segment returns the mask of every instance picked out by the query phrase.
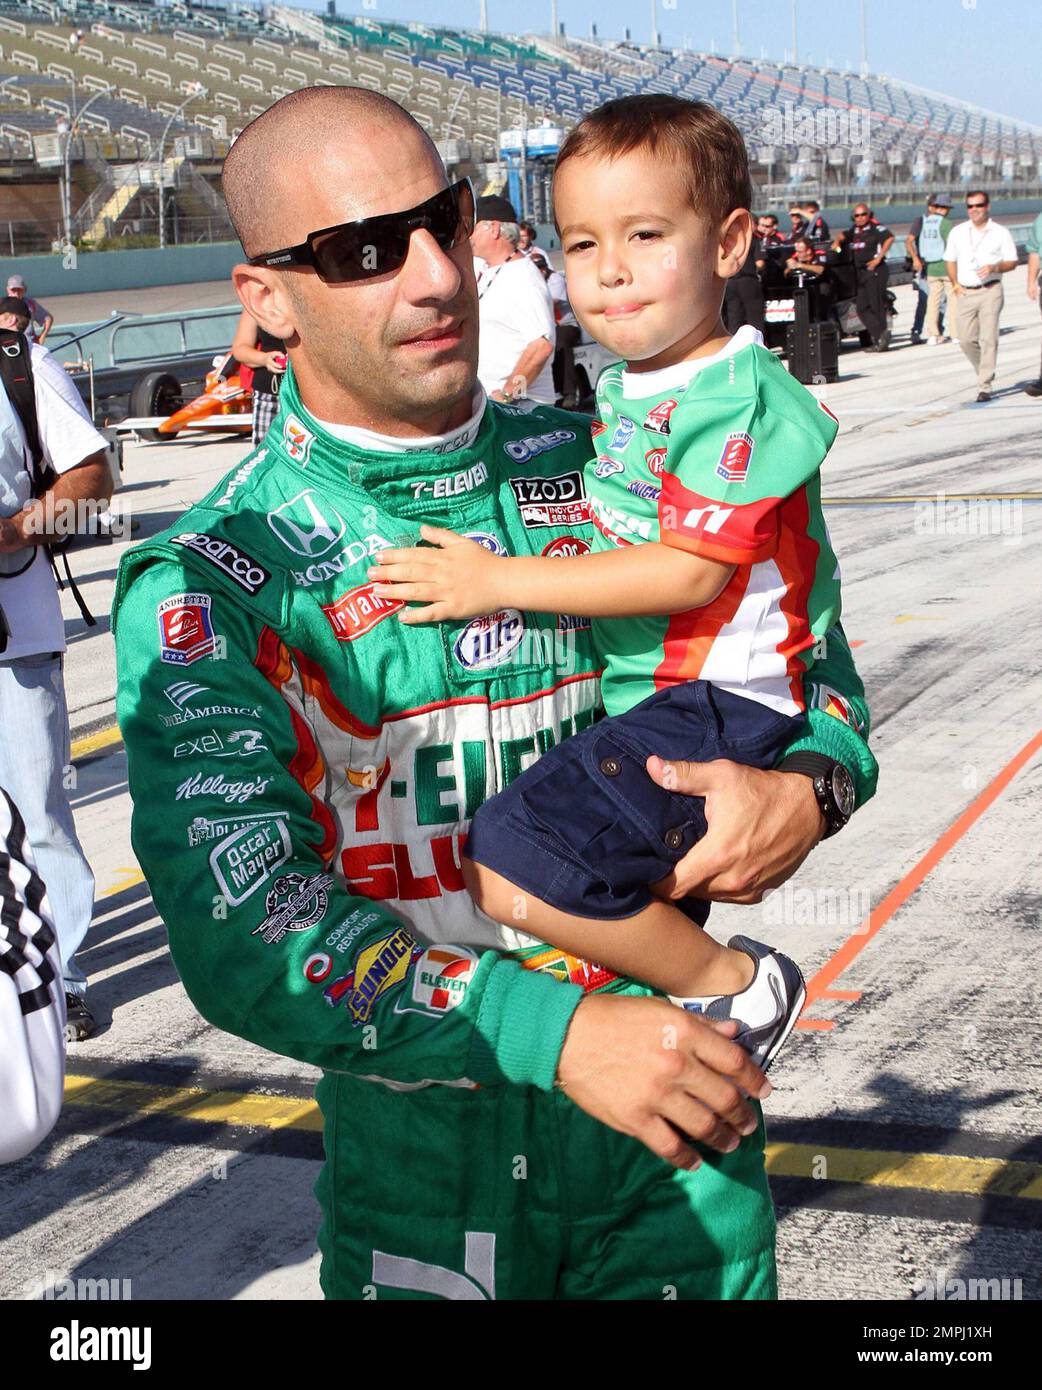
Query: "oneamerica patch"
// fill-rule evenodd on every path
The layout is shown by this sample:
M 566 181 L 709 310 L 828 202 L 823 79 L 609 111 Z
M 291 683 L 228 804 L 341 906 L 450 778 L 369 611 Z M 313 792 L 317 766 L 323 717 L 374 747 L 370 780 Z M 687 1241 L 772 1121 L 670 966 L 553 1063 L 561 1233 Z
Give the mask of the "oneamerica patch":
M 220 537 L 207 534 L 188 532 L 172 537 L 172 542 L 189 550 L 206 560 L 249 594 L 256 595 L 271 578 L 271 573 L 255 559 L 240 548 Z

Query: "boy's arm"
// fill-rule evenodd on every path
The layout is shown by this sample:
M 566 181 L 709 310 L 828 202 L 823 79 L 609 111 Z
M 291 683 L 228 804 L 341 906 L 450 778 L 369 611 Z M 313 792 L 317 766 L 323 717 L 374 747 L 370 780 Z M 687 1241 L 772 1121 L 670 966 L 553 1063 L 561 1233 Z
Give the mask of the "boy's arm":
M 401 621 L 408 624 L 475 617 L 509 606 L 547 614 L 566 610 L 584 617 L 621 617 L 677 613 L 707 604 L 721 592 L 734 572 L 734 566 L 658 543 L 629 544 L 617 550 L 570 557 L 497 557 L 475 542 L 439 528 L 423 526 L 420 534 L 433 544 L 429 547 L 381 551 L 369 576 L 378 580 L 374 592 L 379 596 L 427 605 L 401 614 Z

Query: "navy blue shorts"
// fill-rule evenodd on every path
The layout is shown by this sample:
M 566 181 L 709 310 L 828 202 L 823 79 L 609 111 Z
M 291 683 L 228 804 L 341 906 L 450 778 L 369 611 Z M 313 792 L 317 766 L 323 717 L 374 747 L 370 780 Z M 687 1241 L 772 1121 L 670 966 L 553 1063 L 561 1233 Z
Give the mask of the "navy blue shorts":
M 666 876 L 707 831 L 703 799 L 659 788 L 646 773 L 646 759 L 654 753 L 667 760 L 704 762 L 725 759 L 768 770 L 803 727 L 803 718 L 783 715 L 750 698 L 733 695 L 700 680 L 667 687 L 617 717 L 605 718 L 552 748 L 502 792 L 483 804 L 474 817 L 465 851 L 468 856 L 549 905 L 577 917 L 617 919 L 632 916 L 653 901 L 649 886 Z M 700 925 L 708 917 L 709 903 L 689 898 L 676 905 Z

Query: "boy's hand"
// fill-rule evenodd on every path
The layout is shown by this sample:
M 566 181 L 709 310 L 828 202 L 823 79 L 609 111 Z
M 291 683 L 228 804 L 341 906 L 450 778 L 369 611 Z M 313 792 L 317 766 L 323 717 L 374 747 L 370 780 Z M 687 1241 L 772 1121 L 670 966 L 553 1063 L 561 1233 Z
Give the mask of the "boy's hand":
M 491 553 L 478 543 L 449 530 L 423 525 L 420 536 L 435 548 L 421 547 L 383 550 L 373 557 L 376 562 L 367 577 L 376 581 L 373 591 L 378 596 L 401 601 L 425 603 L 425 607 L 402 611 L 398 620 L 407 625 L 475 617 L 492 613 L 505 605 L 499 592 L 504 558 Z

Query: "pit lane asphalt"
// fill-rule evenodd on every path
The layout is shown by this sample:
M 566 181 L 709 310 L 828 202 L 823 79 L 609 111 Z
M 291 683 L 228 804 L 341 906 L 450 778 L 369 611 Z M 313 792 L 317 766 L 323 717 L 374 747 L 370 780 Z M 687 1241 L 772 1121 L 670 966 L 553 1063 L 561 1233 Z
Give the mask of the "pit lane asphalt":
M 885 357 L 844 352 L 842 382 L 819 390 L 842 424 L 823 476 L 829 526 L 843 566 L 845 619 L 874 713 L 873 745 L 883 768 L 878 795 L 840 836 L 819 848 L 784 892 L 756 909 L 716 908 L 710 927 L 720 937 L 739 930 L 774 941 L 801 961 L 812 989 L 804 1019 L 772 1074 L 776 1090 L 767 1105 L 772 1181 L 779 1212 L 779 1259 L 783 1298 L 909 1299 L 943 1277 L 1020 1280 L 1024 1299 L 1042 1296 L 1037 1255 L 1042 1206 L 1038 981 L 1042 959 L 1039 648 L 1042 405 L 1018 389 L 1039 371 L 1039 316 L 1018 270 L 1008 277 L 995 400 L 977 407 L 974 377 L 958 346 L 906 347 L 913 296 L 899 289 L 898 347 Z M 135 1298 L 318 1297 L 313 1185 L 319 1144 L 309 1100 L 314 1070 L 219 1033 L 198 1018 L 176 981 L 159 923 L 129 847 L 129 805 L 121 746 L 103 741 L 112 722 L 113 654 L 106 616 L 121 542 L 81 548 L 72 563 L 99 623 L 88 631 L 65 595 L 69 650 L 66 677 L 80 758 L 74 800 L 80 832 L 99 881 L 96 919 L 82 956 L 103 1031 L 69 1050 L 69 1100 L 53 1136 L 32 1156 L 0 1172 L 0 1296 L 22 1298 L 60 1277 L 131 1279 Z M 244 455 L 243 442 L 209 436 L 171 444 L 127 446 L 124 495 L 145 537 L 166 525 Z

